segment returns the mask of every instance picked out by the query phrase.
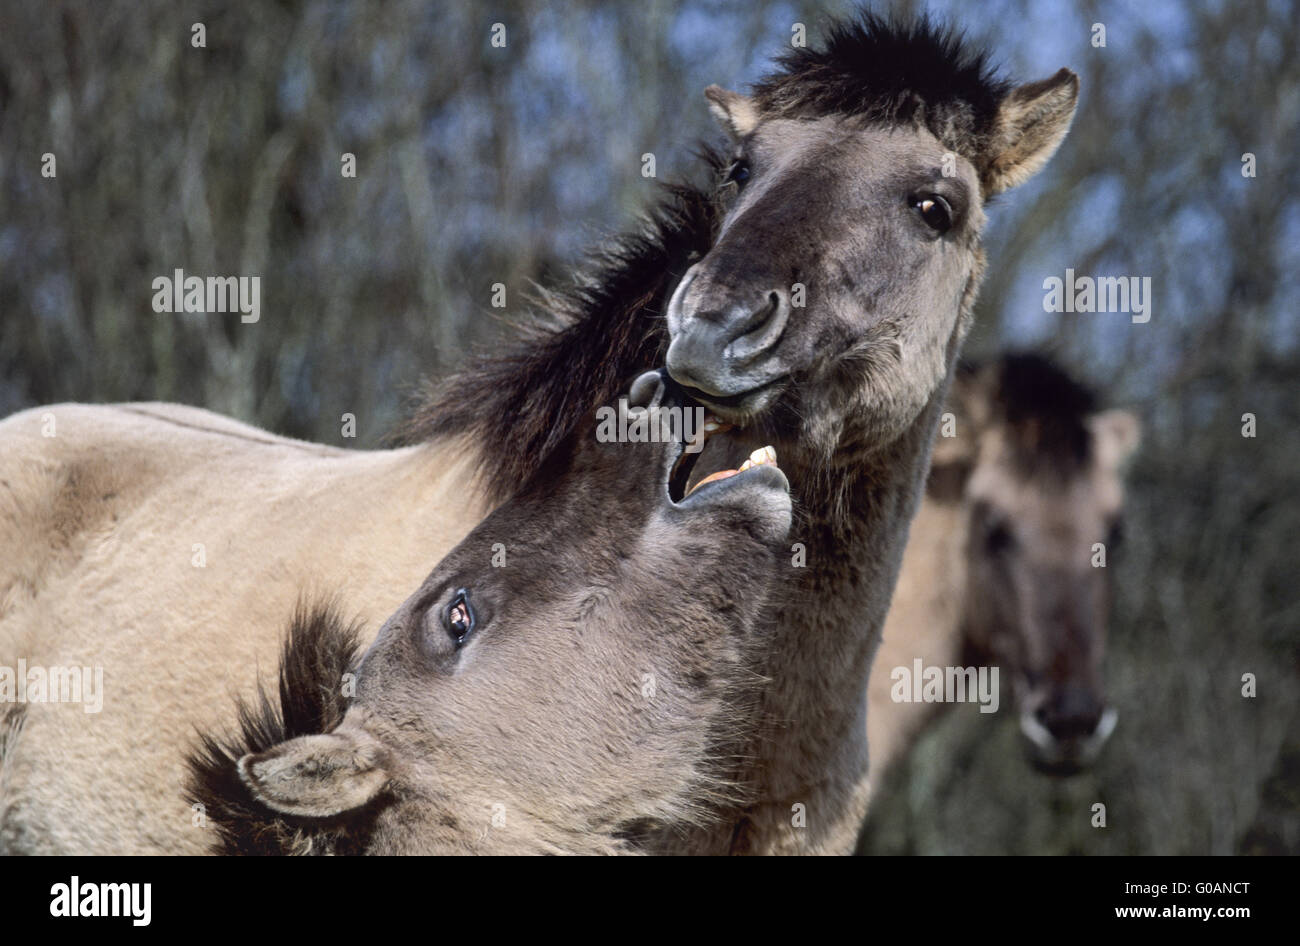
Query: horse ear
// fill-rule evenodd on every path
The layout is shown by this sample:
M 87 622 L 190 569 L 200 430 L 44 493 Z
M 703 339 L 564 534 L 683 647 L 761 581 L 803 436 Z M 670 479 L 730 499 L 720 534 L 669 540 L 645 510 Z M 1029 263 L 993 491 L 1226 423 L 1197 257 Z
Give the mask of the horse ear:
M 389 776 L 381 761 L 383 753 L 378 743 L 360 731 L 340 730 L 332 733 L 295 738 L 279 744 L 264 752 L 244 755 L 237 763 L 238 774 L 255 798 L 273 810 L 286 814 L 309 817 L 328 817 L 361 807 L 373 799 L 388 781 Z
M 1127 463 L 1139 444 L 1141 437 L 1141 422 L 1131 411 L 1113 408 L 1094 415 L 1088 421 L 1093 435 L 1098 461 L 1104 469 L 1120 469 Z
M 991 196 L 1023 183 L 1043 167 L 1055 152 L 1069 130 L 1077 105 L 1079 86 L 1079 76 L 1067 69 L 1062 69 L 1052 77 L 1017 87 L 1009 92 L 1001 103 L 994 125 L 989 153 L 990 158 L 982 180 L 985 196 Z
M 724 89 L 716 85 L 711 85 L 705 89 L 705 95 L 709 102 L 710 112 L 723 128 L 732 138 L 737 140 L 746 136 L 758 125 L 759 113 L 757 106 L 752 99 L 742 94 Z

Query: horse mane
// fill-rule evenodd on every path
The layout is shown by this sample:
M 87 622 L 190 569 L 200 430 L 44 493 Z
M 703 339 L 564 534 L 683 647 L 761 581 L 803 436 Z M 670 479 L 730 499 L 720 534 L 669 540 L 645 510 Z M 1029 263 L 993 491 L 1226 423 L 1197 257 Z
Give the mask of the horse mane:
M 237 773 L 236 763 L 243 755 L 264 751 L 288 739 L 331 731 L 342 721 L 349 700 L 342 695 L 341 678 L 357 666 L 360 649 L 359 626 L 344 623 L 330 604 L 298 604 L 280 655 L 277 701 L 259 683 L 257 697 L 251 704 L 240 699 L 236 734 L 199 733 L 198 746 L 187 755 L 186 800 L 200 809 L 216 830 L 215 853 L 232 854 L 360 853 L 371 831 L 373 810 L 331 819 L 299 819 L 273 811 L 254 798 Z
M 754 87 L 754 97 L 762 112 L 789 117 L 851 116 L 873 123 L 897 125 L 921 121 L 942 143 L 975 161 L 1012 84 L 997 76 L 987 51 L 973 47 L 961 33 L 926 16 L 888 19 L 863 10 L 857 17 L 833 22 L 822 45 L 792 48 L 778 59 L 778 68 Z
M 662 184 L 660 201 L 649 209 L 639 229 L 614 239 L 609 246 L 591 255 L 569 286 L 541 290 L 518 336 L 502 352 L 473 354 L 464 368 L 425 391 L 411 416 L 396 438 L 404 444 L 467 434 L 477 449 L 479 480 L 490 500 L 500 502 L 517 492 L 597 406 L 613 400 L 638 373 L 663 363 L 668 339 L 664 315 L 670 293 L 685 270 L 711 248 L 721 216 L 716 194 L 724 159 L 712 148 L 702 147 L 698 153 L 712 174 L 707 186 L 678 183 Z
M 1085 468 L 1092 458 L 1093 438 L 1087 419 L 1098 409 L 1098 399 L 1094 391 L 1072 376 L 1046 355 L 1028 352 L 1014 352 L 1003 355 L 993 365 L 993 403 L 997 418 L 1009 430 L 1013 461 L 1024 475 L 1032 475 L 1046 465 L 1057 474 L 1068 476 Z

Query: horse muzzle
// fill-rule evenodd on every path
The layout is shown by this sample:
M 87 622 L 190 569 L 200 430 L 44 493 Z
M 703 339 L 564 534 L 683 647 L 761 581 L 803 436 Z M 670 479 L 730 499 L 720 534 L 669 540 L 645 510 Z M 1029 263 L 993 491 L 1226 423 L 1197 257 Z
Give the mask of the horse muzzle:
M 667 316 L 671 342 L 665 359 L 669 375 L 693 396 L 730 417 L 756 413 L 772 403 L 789 371 L 781 361 L 779 349 L 790 319 L 791 303 L 787 292 L 781 289 L 737 291 L 725 289 L 700 273 L 697 267 L 688 272 L 670 300 Z

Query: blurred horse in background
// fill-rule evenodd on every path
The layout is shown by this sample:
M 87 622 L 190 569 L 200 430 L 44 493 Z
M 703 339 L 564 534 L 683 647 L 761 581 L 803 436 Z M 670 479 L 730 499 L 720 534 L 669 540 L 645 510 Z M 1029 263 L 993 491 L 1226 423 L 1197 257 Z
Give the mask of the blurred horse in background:
M 953 381 L 945 422 L 936 441 L 926 492 L 911 529 L 898 585 L 869 684 L 868 734 L 873 786 L 877 786 L 936 716 L 937 703 L 897 702 L 891 697 L 891 673 L 920 659 L 924 667 L 997 665 L 1017 711 L 1029 760 L 1040 770 L 1061 774 L 1076 772 L 1094 762 L 1116 725 L 1118 712 L 1106 703 L 1103 672 L 1110 584 L 1106 558 L 1119 541 L 1123 494 L 1122 472 L 1141 435 L 1137 418 L 1125 409 L 1097 410 L 1095 395 L 1048 358 L 1035 354 L 1007 354 L 981 366 L 963 366 Z

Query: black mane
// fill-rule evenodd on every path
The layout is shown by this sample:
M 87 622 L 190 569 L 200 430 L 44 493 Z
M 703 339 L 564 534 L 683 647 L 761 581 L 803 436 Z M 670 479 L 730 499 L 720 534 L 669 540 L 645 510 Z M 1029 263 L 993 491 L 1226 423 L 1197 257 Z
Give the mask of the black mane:
M 345 625 L 329 605 L 298 605 L 281 654 L 277 703 L 260 685 L 255 704 L 238 703 L 238 734 L 218 736 L 205 732 L 199 734 L 199 745 L 188 755 L 186 797 L 191 804 L 200 804 L 216 835 L 215 852 L 229 854 L 358 853 L 368 838 L 373 812 L 325 821 L 297 819 L 271 811 L 252 797 L 236 771 L 236 763 L 244 754 L 262 752 L 288 739 L 331 731 L 342 720 L 348 701 L 342 694 L 342 676 L 356 668 L 360 647 L 358 626 Z
M 942 143 L 975 161 L 1010 84 L 996 75 L 986 52 L 971 47 L 957 30 L 937 24 L 925 16 L 910 20 L 889 20 L 864 11 L 855 18 L 832 24 L 823 45 L 791 49 L 779 59 L 779 69 L 764 78 L 754 89 L 754 96 L 762 111 L 792 117 L 851 116 L 885 124 L 903 124 L 919 119 Z
M 998 418 L 1009 428 L 1016 463 L 1024 473 L 1031 474 L 1046 463 L 1059 473 L 1070 474 L 1083 469 L 1091 460 L 1094 441 L 1087 420 L 1098 408 L 1097 397 L 1093 391 L 1071 376 L 1048 357 L 1035 353 L 1010 353 L 1001 357 L 994 367 L 995 375 L 994 403 Z
M 479 452 L 480 479 L 489 497 L 498 502 L 514 494 L 597 406 L 612 401 L 639 372 L 662 365 L 668 341 L 664 315 L 670 293 L 685 270 L 711 248 L 721 214 L 715 198 L 723 158 L 707 147 L 700 154 L 712 174 L 708 185 L 666 184 L 660 203 L 650 210 L 641 230 L 615 239 L 609 247 L 595 254 L 570 287 L 546 291 L 536 303 L 540 311 L 503 353 L 475 355 L 466 367 L 429 390 L 398 438 L 407 443 L 468 434 Z

